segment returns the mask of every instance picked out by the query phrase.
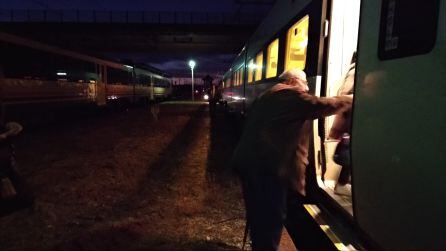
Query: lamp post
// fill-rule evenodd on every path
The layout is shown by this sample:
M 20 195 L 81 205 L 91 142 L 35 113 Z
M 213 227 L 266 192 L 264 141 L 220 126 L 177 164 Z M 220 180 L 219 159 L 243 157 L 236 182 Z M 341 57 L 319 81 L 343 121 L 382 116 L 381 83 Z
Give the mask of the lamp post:
M 192 87 L 192 101 L 194 101 L 194 68 L 196 64 L 197 63 L 193 60 L 190 60 L 189 63 L 189 65 L 191 69 L 191 73 Z

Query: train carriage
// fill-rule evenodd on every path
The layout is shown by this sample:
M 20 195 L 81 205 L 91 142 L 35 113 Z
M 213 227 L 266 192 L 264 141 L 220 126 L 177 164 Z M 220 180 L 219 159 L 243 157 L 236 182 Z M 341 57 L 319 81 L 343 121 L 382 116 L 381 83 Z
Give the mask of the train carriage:
M 35 103 L 64 102 L 73 103 L 77 102 L 92 103 L 102 106 L 112 101 L 124 99 L 134 102 L 139 100 L 164 99 L 170 96 L 172 87 L 170 79 L 158 69 L 144 65 L 132 66 L 101 59 L 51 46 L 6 33 L 0 33 L 0 56 L 1 97 L 2 105 L 28 104 Z
M 443 199 L 446 195 L 442 180 L 446 172 L 441 166 L 445 161 L 443 147 L 446 137 L 441 133 L 445 123 L 445 117 L 440 108 L 446 106 L 446 99 L 442 91 L 442 81 L 446 68 L 446 5 L 440 0 L 414 1 L 392 0 L 364 1 L 356 0 L 326 0 L 302 1 L 278 0 L 269 14 L 249 40 L 224 77 L 223 99 L 231 110 L 241 114 L 248 113 L 252 101 L 262 92 L 278 82 L 277 76 L 286 69 L 297 68 L 306 71 L 311 93 L 318 96 L 336 96 L 343 75 L 348 71 L 353 52 L 357 51 L 351 143 L 352 172 L 351 176 L 352 194 L 338 195 L 333 190 L 341 168 L 333 162 L 333 152 L 338 142 L 328 138 L 328 133 L 333 123 L 333 116 L 314 122 L 311 144 L 311 163 L 308 171 L 310 182 L 306 185 L 311 203 L 304 205 L 308 212 L 328 235 L 337 249 L 433 250 L 443 250 L 446 246 L 442 228 L 446 223 L 441 214 L 446 208 Z

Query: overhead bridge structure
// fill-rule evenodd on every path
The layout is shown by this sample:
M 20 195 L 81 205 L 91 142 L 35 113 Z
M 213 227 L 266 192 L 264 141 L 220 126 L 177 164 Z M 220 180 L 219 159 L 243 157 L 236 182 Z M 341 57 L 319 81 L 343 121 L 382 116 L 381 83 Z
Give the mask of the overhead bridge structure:
M 263 17 L 257 13 L 236 12 L 232 13 L 210 12 L 120 11 L 54 10 L 0 10 L 0 30 L 69 49 L 78 50 L 89 53 L 105 53 L 109 52 L 120 53 L 171 53 L 180 54 L 185 52 L 192 53 L 211 53 L 217 50 L 221 53 L 232 53 L 239 50 L 248 37 L 253 31 Z

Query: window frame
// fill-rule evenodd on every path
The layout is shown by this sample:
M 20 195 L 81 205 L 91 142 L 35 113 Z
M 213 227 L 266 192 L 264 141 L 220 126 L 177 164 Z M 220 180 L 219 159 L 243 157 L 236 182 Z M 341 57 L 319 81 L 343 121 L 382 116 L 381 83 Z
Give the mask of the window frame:
M 264 59 L 263 61 L 264 56 L 263 49 L 256 54 L 255 61 L 255 68 L 254 81 L 257 82 L 262 80 L 263 78 L 263 69 Z M 261 63 L 259 64 L 258 60 L 259 58 L 261 59 Z M 258 72 L 260 68 L 260 73 L 258 73 Z
M 248 71 L 248 77 L 247 82 L 248 84 L 252 84 L 254 81 L 254 71 L 253 67 L 254 63 L 254 58 L 252 58 L 248 60 L 248 67 L 247 65 Z
M 290 49 L 290 45 L 291 35 L 293 31 L 296 27 L 297 26 L 306 19 L 307 27 L 306 26 L 307 32 L 307 42 L 305 46 L 305 55 L 303 63 L 303 66 L 301 70 L 305 69 L 307 65 L 308 50 L 308 46 L 310 37 L 309 35 L 310 29 L 310 16 L 311 15 L 307 14 L 300 18 L 296 21 L 292 23 L 286 31 L 285 34 L 286 38 L 285 47 L 284 68 L 285 71 L 290 69 L 291 68 L 289 65 L 291 61 L 290 59 L 289 61 Z
M 266 71 L 265 69 L 265 79 L 276 77 L 278 73 L 279 56 L 280 44 L 280 39 L 281 38 L 277 37 L 270 42 L 267 48 Z M 271 63 L 271 51 L 273 47 L 273 46 L 277 46 L 277 50 L 275 52 L 276 63 L 276 67 L 274 69 L 275 70 L 274 74 L 269 74 L 273 69 L 273 68 L 270 67 Z

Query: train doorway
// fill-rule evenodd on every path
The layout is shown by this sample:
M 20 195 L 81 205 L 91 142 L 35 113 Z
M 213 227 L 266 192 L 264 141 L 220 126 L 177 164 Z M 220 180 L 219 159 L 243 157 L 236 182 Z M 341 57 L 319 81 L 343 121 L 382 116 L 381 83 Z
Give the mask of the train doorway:
M 329 25 L 329 35 L 327 52 L 326 56 L 325 89 L 322 93 L 325 93 L 328 97 L 340 94 L 345 94 L 351 90 L 353 86 L 355 64 L 352 64 L 352 57 L 356 53 L 358 38 L 360 7 L 360 0 L 332 0 L 331 5 Z M 338 165 L 334 160 L 335 149 L 339 142 L 339 138 L 330 137 L 330 132 L 334 126 L 335 116 L 329 116 L 323 122 L 324 132 L 321 138 L 321 151 L 325 151 L 321 156 L 326 159 L 322 162 L 324 167 L 318 168 L 317 172 L 318 184 L 324 191 L 351 215 L 353 216 L 350 175 L 349 167 Z M 343 169 L 343 175 L 340 174 Z

